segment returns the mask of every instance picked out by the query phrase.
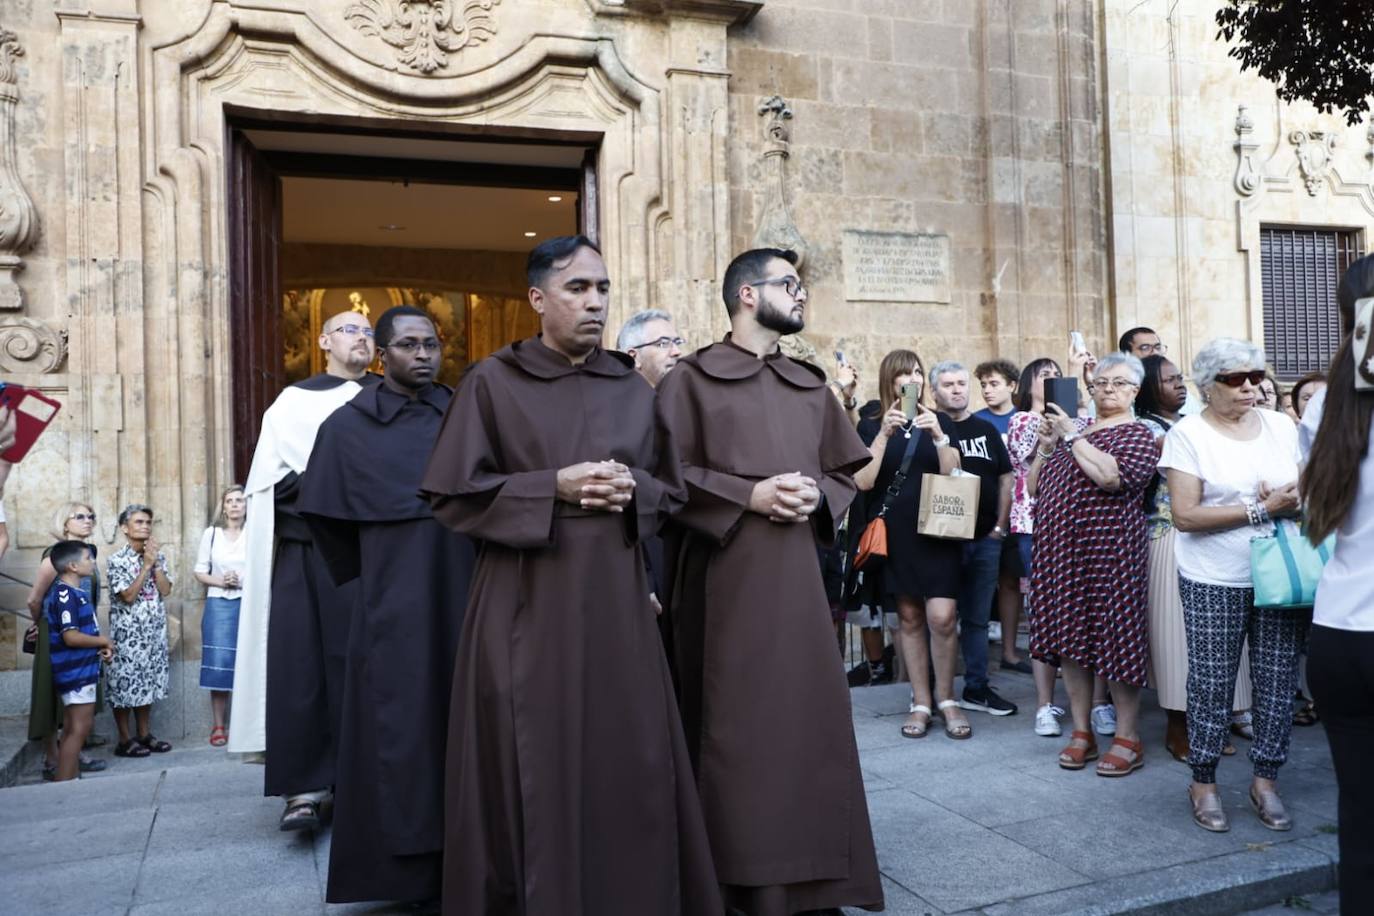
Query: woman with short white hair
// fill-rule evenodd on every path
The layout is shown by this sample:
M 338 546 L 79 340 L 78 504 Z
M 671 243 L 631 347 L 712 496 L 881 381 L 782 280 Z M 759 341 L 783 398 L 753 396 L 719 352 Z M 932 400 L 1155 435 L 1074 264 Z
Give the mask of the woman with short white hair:
M 1265 354 L 1260 347 L 1245 341 L 1222 337 L 1205 345 L 1193 361 L 1193 376 L 1207 406 L 1200 414 L 1183 418 L 1166 436 L 1159 466 L 1166 470 L 1177 537 L 1176 553 L 1188 651 L 1187 710 L 1190 767 L 1194 778 L 1188 791 L 1196 824 L 1217 833 L 1230 829 L 1216 785 L 1216 771 L 1231 721 L 1232 697 L 1243 643 L 1248 639 L 1253 690 L 1250 803 L 1269 830 L 1289 830 L 1292 824 L 1274 785 L 1280 768 L 1287 759 L 1301 618 L 1292 612 L 1254 607 L 1249 540 L 1273 533 L 1273 519 L 1298 513 L 1298 437 L 1292 421 L 1272 410 L 1255 410 L 1265 376 Z
M 1074 725 L 1070 742 L 1059 755 L 1059 767 L 1078 771 L 1100 757 L 1090 724 L 1095 675 L 1110 683 L 1118 718 L 1112 745 L 1095 766 L 1098 776 L 1124 777 L 1144 766 L 1138 727 L 1139 691 L 1148 681 L 1148 545 L 1143 493 L 1154 476 L 1157 451 L 1152 433 L 1134 418 L 1133 403 L 1144 374 L 1140 361 L 1133 356 L 1117 353 L 1103 358 L 1094 369 L 1091 389 L 1097 417 L 1084 429 L 1055 404 L 1048 404 L 1025 486 L 1035 501 L 1031 604 L 1031 653 L 1039 660 L 1062 667 Z

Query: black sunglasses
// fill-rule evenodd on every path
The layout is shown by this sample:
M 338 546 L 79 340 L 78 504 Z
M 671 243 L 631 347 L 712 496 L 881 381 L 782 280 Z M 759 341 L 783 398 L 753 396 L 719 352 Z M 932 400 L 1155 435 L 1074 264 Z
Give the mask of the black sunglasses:
M 1220 373 L 1215 376 L 1215 381 L 1232 388 L 1240 388 L 1247 380 L 1251 385 L 1258 386 L 1266 377 L 1266 372 L 1262 370 L 1252 370 L 1239 372 Z

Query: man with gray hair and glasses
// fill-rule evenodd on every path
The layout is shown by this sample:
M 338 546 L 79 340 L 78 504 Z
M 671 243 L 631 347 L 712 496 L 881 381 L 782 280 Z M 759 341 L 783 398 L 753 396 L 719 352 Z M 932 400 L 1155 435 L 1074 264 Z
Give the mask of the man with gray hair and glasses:
M 665 375 L 675 366 L 682 355 L 686 341 L 680 336 L 669 313 L 658 309 L 651 309 L 639 312 L 629 318 L 618 334 L 616 348 L 634 359 L 635 368 L 650 385 L 656 388 Z

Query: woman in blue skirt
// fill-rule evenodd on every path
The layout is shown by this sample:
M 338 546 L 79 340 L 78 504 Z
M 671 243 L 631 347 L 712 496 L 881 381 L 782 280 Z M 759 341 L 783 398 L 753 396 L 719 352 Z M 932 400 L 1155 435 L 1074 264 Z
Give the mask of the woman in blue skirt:
M 210 744 L 219 747 L 227 744 L 226 707 L 233 684 L 242 578 L 245 562 L 244 522 L 246 514 L 246 500 L 242 486 L 235 485 L 227 489 L 222 496 L 217 517 L 202 537 L 194 570 L 197 580 L 208 587 L 202 619 L 202 661 L 200 671 L 200 688 L 211 690 L 211 704 L 214 723 L 209 739 Z

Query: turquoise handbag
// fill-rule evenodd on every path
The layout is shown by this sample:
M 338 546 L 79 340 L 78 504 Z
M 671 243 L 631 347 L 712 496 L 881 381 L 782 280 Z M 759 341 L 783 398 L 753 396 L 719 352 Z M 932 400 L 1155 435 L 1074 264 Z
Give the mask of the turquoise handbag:
M 1305 537 L 1296 523 L 1285 518 L 1276 522 L 1273 536 L 1252 539 L 1250 543 L 1254 605 L 1261 608 L 1280 609 L 1305 609 L 1313 606 L 1317 588 L 1325 565 L 1334 549 L 1335 539 L 1334 533 L 1316 547 Z

